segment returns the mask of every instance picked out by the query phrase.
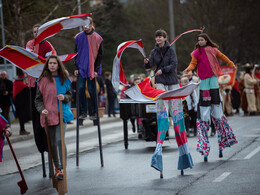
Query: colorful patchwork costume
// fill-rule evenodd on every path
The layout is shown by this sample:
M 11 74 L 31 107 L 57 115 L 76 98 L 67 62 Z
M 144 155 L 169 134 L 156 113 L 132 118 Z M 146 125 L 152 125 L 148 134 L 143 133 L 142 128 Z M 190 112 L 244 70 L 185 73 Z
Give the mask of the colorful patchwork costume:
M 173 127 L 175 132 L 175 136 L 179 151 L 179 153 L 178 170 L 182 170 L 187 168 L 191 168 L 193 167 L 193 163 L 192 158 L 190 154 L 188 146 L 186 133 L 183 113 L 182 100 L 180 99 L 173 99 L 169 100 L 158 100 L 156 104 L 157 116 L 158 135 L 157 138 L 157 146 L 155 151 L 152 157 L 151 166 L 158 170 L 158 171 L 162 171 L 163 169 L 162 158 L 162 145 L 169 127 L 169 117 L 168 113 L 169 113 L 172 119 L 173 123 Z M 157 87 L 158 89 L 158 84 Z
M 152 157 L 151 166 L 160 171 L 164 170 L 163 169 L 162 158 L 162 145 L 169 127 L 169 112 L 172 118 L 177 142 L 179 150 L 179 158 L 178 169 L 181 170 L 185 169 L 189 167 L 192 168 L 193 164 L 191 156 L 188 149 L 187 140 L 184 121 L 183 115 L 183 111 L 181 99 L 171 99 L 169 100 L 158 100 L 156 104 L 157 110 L 157 121 L 158 131 L 157 142 L 157 146 L 154 153 Z M 166 40 L 164 46 L 160 47 L 157 43 L 155 47 L 151 52 L 149 58 L 149 62 L 145 64 L 145 68 L 152 68 L 152 66 L 156 66 L 156 72 L 160 70 L 162 74 L 160 74 L 155 77 L 155 81 L 157 88 L 162 90 L 167 91 L 175 89 L 179 87 L 177 76 L 177 58 L 174 50 Z
M 229 147 L 237 142 L 236 138 L 232 130 L 227 121 L 227 119 L 223 113 L 219 88 L 218 80 L 218 76 L 222 74 L 221 70 L 219 66 L 217 58 L 218 58 L 227 63 L 231 67 L 235 67 L 234 63 L 231 61 L 215 47 L 206 46 L 198 48 L 191 53 L 192 59 L 191 63 L 186 70 L 191 72 L 197 65 L 197 72 L 200 79 L 199 94 L 199 104 L 197 124 L 198 136 L 197 151 L 204 155 L 204 159 L 206 162 L 210 151 L 210 145 L 208 137 L 208 133 L 210 126 L 211 121 L 211 117 L 218 134 L 218 138 L 219 148 L 220 153 L 219 157 L 223 157 L 222 151 L 225 147 Z

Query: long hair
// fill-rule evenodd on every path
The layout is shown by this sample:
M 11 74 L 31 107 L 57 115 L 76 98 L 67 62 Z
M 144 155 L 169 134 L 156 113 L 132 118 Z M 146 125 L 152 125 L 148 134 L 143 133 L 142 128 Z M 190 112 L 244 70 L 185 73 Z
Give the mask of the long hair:
M 63 85 L 65 81 L 69 76 L 68 72 L 61 61 L 57 55 L 50 55 L 47 60 L 45 64 L 42 72 L 39 78 L 39 82 L 43 77 L 47 77 L 51 83 L 52 82 L 53 82 L 52 74 L 49 69 L 48 66 L 49 60 L 52 59 L 56 59 L 58 63 L 58 68 L 57 73 L 58 71 L 58 77 L 60 78 L 62 85 Z
M 205 33 L 202 33 L 198 35 L 197 38 L 197 40 L 200 36 L 201 37 L 203 38 L 207 41 L 206 46 L 209 46 L 219 48 L 219 47 L 216 43 L 211 40 L 209 36 Z M 199 48 L 200 53 L 201 52 L 200 48 L 201 48 L 198 42 L 195 44 L 195 49 Z

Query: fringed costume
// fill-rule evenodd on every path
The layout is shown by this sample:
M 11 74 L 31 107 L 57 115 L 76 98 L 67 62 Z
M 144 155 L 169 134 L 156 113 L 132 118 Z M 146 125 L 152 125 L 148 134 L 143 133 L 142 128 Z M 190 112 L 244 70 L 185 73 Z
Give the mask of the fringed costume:
M 211 123 L 211 117 L 218 134 L 219 153 L 219 157 L 223 157 L 222 151 L 225 147 L 229 147 L 237 142 L 236 138 L 231 127 L 229 125 L 226 117 L 223 113 L 219 88 L 218 80 L 218 76 L 222 74 L 221 70 L 218 63 L 217 58 L 219 58 L 227 63 L 231 67 L 235 67 L 232 61 L 231 61 L 215 47 L 207 46 L 198 48 L 191 53 L 192 60 L 189 66 L 186 70 L 191 71 L 197 66 L 197 72 L 200 79 L 199 94 L 199 103 L 197 123 L 198 135 L 197 151 L 204 155 L 204 161 L 206 161 L 210 151 L 210 145 L 208 137 L 208 133 Z

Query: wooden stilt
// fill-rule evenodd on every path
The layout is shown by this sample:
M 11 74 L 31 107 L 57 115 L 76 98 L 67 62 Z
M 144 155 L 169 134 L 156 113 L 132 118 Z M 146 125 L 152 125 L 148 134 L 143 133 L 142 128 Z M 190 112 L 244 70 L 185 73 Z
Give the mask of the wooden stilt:
M 51 171 L 51 175 L 53 186 L 54 189 L 55 187 L 58 191 L 58 184 L 54 177 L 54 173 L 53 160 L 52 152 L 51 148 L 50 137 L 49 133 L 48 122 L 47 117 L 45 117 L 46 131 L 47 138 L 48 148 L 49 155 L 50 165 Z
M 46 172 L 45 163 L 44 152 L 42 152 L 41 155 L 42 161 L 42 165 L 43 177 L 46 177 Z
M 83 120 L 79 120 L 79 111 L 80 107 L 79 104 L 80 106 L 79 101 L 79 80 L 77 75 L 76 91 L 76 110 L 77 108 L 76 113 L 77 111 L 76 120 L 76 166 L 79 166 L 79 125 L 83 125 Z
M 95 89 L 95 97 L 96 95 L 95 99 L 96 109 L 96 114 L 97 118 L 96 121 L 93 122 L 96 123 L 96 124 L 98 128 L 98 137 L 99 143 L 100 155 L 101 167 L 105 166 L 104 165 L 103 157 L 102 142 L 101 134 L 100 121 L 98 110 L 99 105 L 98 104 L 98 93 L 96 85 L 97 79 L 96 77 L 95 80 L 95 85 L 94 83 Z
M 66 163 L 66 159 L 65 142 L 64 129 L 63 116 L 62 105 L 62 101 L 59 100 L 60 119 L 60 123 L 61 137 L 62 154 L 63 173 L 63 180 L 58 181 L 58 189 L 59 195 L 63 195 L 68 192 L 67 187 L 67 180 Z

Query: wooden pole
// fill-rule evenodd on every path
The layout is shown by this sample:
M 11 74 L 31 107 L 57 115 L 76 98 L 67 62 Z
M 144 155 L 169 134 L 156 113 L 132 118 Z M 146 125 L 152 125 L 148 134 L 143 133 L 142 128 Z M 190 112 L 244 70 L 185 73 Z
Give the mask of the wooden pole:
M 63 173 L 63 181 L 62 179 L 59 183 L 59 195 L 62 195 L 68 192 L 67 187 L 67 181 L 66 164 L 66 159 L 65 142 L 65 138 L 63 117 L 62 105 L 62 101 L 60 99 L 59 101 L 60 118 L 60 122 L 61 138 L 62 154 Z
M 21 195 L 22 194 L 24 194 L 28 189 L 28 187 L 25 180 L 21 169 L 15 154 L 12 146 L 10 141 L 8 137 L 6 137 L 8 144 L 11 150 L 12 154 L 14 158 L 22 180 L 17 182 L 17 183 L 20 188 Z
M 77 75 L 76 91 L 76 110 L 77 114 L 76 119 L 76 166 L 79 166 L 79 122 L 80 124 L 79 117 L 79 111 L 80 107 L 79 104 L 80 106 L 79 97 L 79 82 L 78 77 Z
M 44 152 L 42 152 L 41 155 L 42 161 L 42 165 L 43 177 L 46 177 L 46 172 L 45 163 Z

